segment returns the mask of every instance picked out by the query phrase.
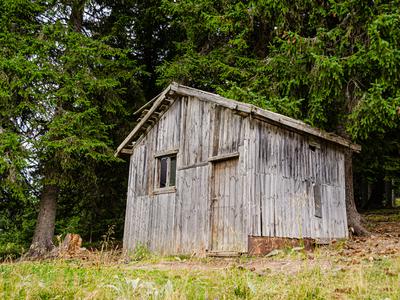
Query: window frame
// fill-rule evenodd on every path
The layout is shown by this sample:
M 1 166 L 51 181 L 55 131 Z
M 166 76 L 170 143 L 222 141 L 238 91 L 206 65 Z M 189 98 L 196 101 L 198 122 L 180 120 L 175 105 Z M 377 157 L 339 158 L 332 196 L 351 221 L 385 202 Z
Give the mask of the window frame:
M 167 193 L 171 193 L 176 192 L 176 185 L 177 163 L 177 159 L 178 149 L 171 149 L 173 150 L 161 151 L 154 155 L 156 162 L 155 166 L 154 187 L 154 194 Z M 161 175 L 161 161 L 166 158 L 167 160 L 165 183 L 165 187 L 161 187 L 160 177 Z M 171 176 L 172 168 L 171 170 L 172 162 L 173 158 L 175 158 L 175 168 L 174 185 L 171 185 Z

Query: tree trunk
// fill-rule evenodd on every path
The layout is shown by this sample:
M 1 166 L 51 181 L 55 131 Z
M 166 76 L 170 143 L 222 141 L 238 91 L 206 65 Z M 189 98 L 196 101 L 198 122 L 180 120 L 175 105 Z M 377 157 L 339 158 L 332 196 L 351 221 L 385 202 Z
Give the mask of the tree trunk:
M 385 183 L 385 203 L 384 207 L 387 208 L 393 209 L 395 207 L 393 206 L 392 191 L 393 190 L 392 181 L 390 180 L 386 180 Z
M 362 223 L 362 217 L 358 212 L 355 204 L 354 197 L 353 181 L 352 158 L 352 151 L 348 149 L 345 153 L 345 186 L 347 218 L 348 225 L 352 230 L 355 235 L 362 236 L 367 236 L 371 234 L 366 230 Z
M 76 32 L 82 32 L 83 24 L 83 16 L 84 8 L 86 0 L 73 0 L 71 4 L 71 12 L 69 18 L 69 24 L 71 29 Z
M 25 257 L 34 258 L 41 258 L 55 248 L 53 242 L 58 194 L 58 187 L 53 184 L 44 184 L 41 196 L 39 212 L 34 235 L 31 246 Z M 83 14 L 86 0 L 71 0 L 70 4 L 71 8 L 71 12 L 69 18 L 69 25 L 72 30 L 76 32 L 81 32 L 83 24 Z M 44 179 L 51 180 L 57 177 L 50 169 L 45 167 L 44 170 Z M 58 111 L 60 107 L 56 107 L 56 111 Z
M 37 221 L 34 235 L 30 249 L 26 256 L 31 257 L 40 257 L 44 255 L 50 251 L 54 248 L 53 240 L 55 224 L 56 210 L 57 203 L 58 189 L 55 185 L 47 185 L 45 184 L 41 195 L 39 213 Z

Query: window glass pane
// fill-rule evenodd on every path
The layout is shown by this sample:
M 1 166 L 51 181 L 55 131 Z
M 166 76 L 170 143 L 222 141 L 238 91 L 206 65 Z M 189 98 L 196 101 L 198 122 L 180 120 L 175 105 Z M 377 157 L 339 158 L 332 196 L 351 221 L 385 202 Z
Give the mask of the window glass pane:
M 170 171 L 169 176 L 170 174 L 169 182 L 169 186 L 175 186 L 176 180 L 176 156 L 171 156 L 170 159 Z
M 167 166 L 168 158 L 166 157 L 164 157 L 160 159 L 160 165 L 159 172 L 160 170 L 159 181 L 159 187 L 161 188 L 166 187 L 166 182 L 167 170 Z

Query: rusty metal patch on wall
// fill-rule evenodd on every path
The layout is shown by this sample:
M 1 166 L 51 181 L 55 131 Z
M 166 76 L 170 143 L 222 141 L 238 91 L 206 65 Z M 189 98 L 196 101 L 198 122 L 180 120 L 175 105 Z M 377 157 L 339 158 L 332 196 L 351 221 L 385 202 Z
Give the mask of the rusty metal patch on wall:
M 263 255 L 267 254 L 273 250 L 277 249 L 281 249 L 287 247 L 304 247 L 305 250 L 313 250 L 315 247 L 315 240 L 310 238 L 304 238 L 300 239 L 294 238 L 270 237 L 249 236 L 248 239 L 248 253 L 251 255 Z

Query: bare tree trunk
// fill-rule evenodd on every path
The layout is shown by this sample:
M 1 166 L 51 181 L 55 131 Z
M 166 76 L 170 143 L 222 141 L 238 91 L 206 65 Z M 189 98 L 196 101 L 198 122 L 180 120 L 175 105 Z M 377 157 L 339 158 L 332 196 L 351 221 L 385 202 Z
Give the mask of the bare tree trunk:
M 71 12 L 69 18 L 69 24 L 71 29 L 76 32 L 82 32 L 83 22 L 83 14 L 86 0 L 72 0 L 71 3 Z
M 353 230 L 355 235 L 362 236 L 366 236 L 370 235 L 369 231 L 365 229 L 362 223 L 362 217 L 358 212 L 355 204 L 354 197 L 353 181 L 352 158 L 352 151 L 348 149 L 345 153 L 345 180 L 346 206 L 348 226 Z
M 26 256 L 30 257 L 34 257 L 34 258 L 43 256 L 54 248 L 53 240 L 55 224 L 56 210 L 57 204 L 58 188 L 54 185 L 44 185 L 43 190 L 41 196 L 39 212 L 34 235 L 30 249 Z
M 390 209 L 394 208 L 392 198 L 392 192 L 393 188 L 392 185 L 392 181 L 390 180 L 386 180 L 385 183 L 385 208 L 390 208 Z

